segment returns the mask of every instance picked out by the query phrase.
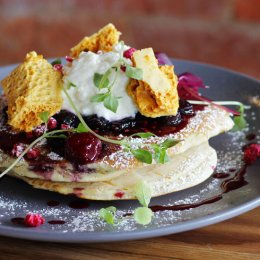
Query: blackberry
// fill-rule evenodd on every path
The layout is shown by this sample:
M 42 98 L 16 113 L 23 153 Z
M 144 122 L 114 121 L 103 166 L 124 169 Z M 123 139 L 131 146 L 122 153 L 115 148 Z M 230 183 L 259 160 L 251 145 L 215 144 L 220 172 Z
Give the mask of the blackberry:
M 193 107 L 192 104 L 191 104 L 186 100 L 180 99 L 179 104 L 179 110 L 182 115 L 194 115 Z
M 136 118 L 126 118 L 121 120 L 115 121 L 110 123 L 110 129 L 112 132 L 119 133 L 126 132 L 124 131 L 129 130 L 135 127 L 137 123 L 135 119 Z
M 89 116 L 83 117 L 85 121 L 91 129 L 95 131 L 95 130 L 100 131 L 109 131 L 109 121 L 102 117 L 97 117 L 97 115 L 93 115 Z
M 60 128 L 61 128 L 62 123 L 64 125 L 67 125 L 72 128 L 76 128 L 80 122 L 76 115 L 66 110 L 61 110 L 61 111 L 53 116 L 57 121 L 57 127 Z

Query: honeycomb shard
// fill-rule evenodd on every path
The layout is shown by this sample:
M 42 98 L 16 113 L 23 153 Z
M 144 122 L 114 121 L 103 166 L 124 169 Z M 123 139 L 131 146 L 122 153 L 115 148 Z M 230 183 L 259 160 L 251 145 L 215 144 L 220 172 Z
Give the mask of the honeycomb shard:
M 2 85 L 8 104 L 8 123 L 14 128 L 18 130 L 28 132 L 41 123 L 41 119 L 39 117 L 39 113 L 46 111 L 51 116 L 60 110 L 62 105 L 63 100 L 61 95 L 62 87 L 62 76 L 60 72 L 54 70 L 51 64 L 40 55 L 33 51 L 27 54 L 23 63 L 13 70 L 9 76 L 2 80 Z
M 173 66 L 166 65 L 162 66 L 158 66 L 158 63 L 153 52 L 152 48 L 148 48 L 138 51 L 134 52 L 133 57 L 133 62 L 135 67 L 142 69 L 143 73 L 143 80 L 138 80 L 132 79 L 129 84 L 127 88 L 128 94 L 132 97 L 136 104 L 140 113 L 145 116 L 154 118 L 156 117 L 165 116 L 176 115 L 179 106 L 179 102 L 177 88 L 177 77 L 174 73 Z
M 72 48 L 70 54 L 73 58 L 77 58 L 82 51 L 89 51 L 94 52 L 101 51 L 108 52 L 112 50 L 114 45 L 118 43 L 121 33 L 117 30 L 113 24 L 110 23 L 101 29 L 96 33 L 88 37 L 88 36 L 84 37 L 77 45 Z

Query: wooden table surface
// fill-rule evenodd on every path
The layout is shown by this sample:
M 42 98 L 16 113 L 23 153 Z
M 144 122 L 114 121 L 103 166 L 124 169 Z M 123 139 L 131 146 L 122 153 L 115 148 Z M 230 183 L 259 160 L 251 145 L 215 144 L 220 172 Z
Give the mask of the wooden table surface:
M 29 241 L 11 238 L 0 237 L 0 259 L 82 259 L 156 259 L 219 259 L 223 260 L 228 259 L 260 259 L 260 207 L 247 213 L 227 221 L 192 231 L 156 238 L 134 241 L 106 243 L 92 244 L 73 244 L 57 243 Z

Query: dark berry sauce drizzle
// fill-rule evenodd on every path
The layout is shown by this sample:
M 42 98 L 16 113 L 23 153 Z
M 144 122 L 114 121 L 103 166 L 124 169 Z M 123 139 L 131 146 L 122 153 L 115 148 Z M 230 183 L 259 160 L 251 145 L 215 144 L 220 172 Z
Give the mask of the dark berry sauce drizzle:
M 249 141 L 255 140 L 256 138 L 256 134 L 252 133 L 250 133 L 246 135 L 246 139 Z
M 219 172 L 220 173 L 215 173 L 213 174 L 213 178 L 221 179 L 229 177 L 231 175 L 229 173 Z
M 64 220 L 52 220 L 47 222 L 50 224 L 53 225 L 62 225 L 66 223 Z
M 12 218 L 11 221 L 11 222 L 15 224 L 22 225 L 24 224 L 24 218 L 18 217 L 14 217 L 16 218 Z
M 163 211 L 170 210 L 175 211 L 182 210 L 186 210 L 199 207 L 200 206 L 213 203 L 218 201 L 222 199 L 224 194 L 236 189 L 238 189 L 248 184 L 248 183 L 245 179 L 246 170 L 248 166 L 246 163 L 245 165 L 235 172 L 234 176 L 228 179 L 224 180 L 223 181 L 220 186 L 222 190 L 220 194 L 210 198 L 203 200 L 199 202 L 188 204 L 183 204 L 168 206 L 155 205 L 150 207 L 153 212 Z M 211 177 L 216 178 L 220 178 L 220 179 L 229 177 L 230 173 L 216 173 Z

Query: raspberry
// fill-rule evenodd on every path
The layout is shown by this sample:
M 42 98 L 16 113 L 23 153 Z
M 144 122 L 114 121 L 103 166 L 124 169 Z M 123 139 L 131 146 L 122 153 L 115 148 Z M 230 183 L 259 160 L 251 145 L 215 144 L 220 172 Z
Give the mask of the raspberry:
M 12 148 L 11 154 L 16 157 L 19 157 L 25 149 L 26 147 L 26 145 L 22 143 L 17 143 L 13 145 L 13 150 Z
M 245 148 L 244 153 L 244 162 L 248 164 L 251 164 L 256 161 L 259 156 L 260 158 L 260 144 L 250 144 L 249 146 Z
M 34 159 L 38 158 L 40 154 L 40 150 L 36 148 L 33 148 L 29 150 L 26 155 L 28 159 Z
M 128 50 L 124 51 L 123 56 L 126 58 L 131 59 L 133 55 L 133 53 L 137 50 L 134 48 L 129 48 Z
M 61 64 L 56 64 L 54 65 L 53 66 L 54 70 L 61 72 L 62 72 L 63 65 Z
M 29 213 L 31 214 L 27 214 L 24 220 L 24 224 L 29 227 L 36 227 L 41 225 L 45 223 L 45 219 L 39 214 L 35 214 Z
M 57 126 L 57 120 L 55 118 L 51 117 L 50 117 L 47 124 L 48 129 L 55 129 Z
M 73 60 L 73 58 L 69 56 L 67 56 L 65 57 L 66 61 L 71 63 Z

